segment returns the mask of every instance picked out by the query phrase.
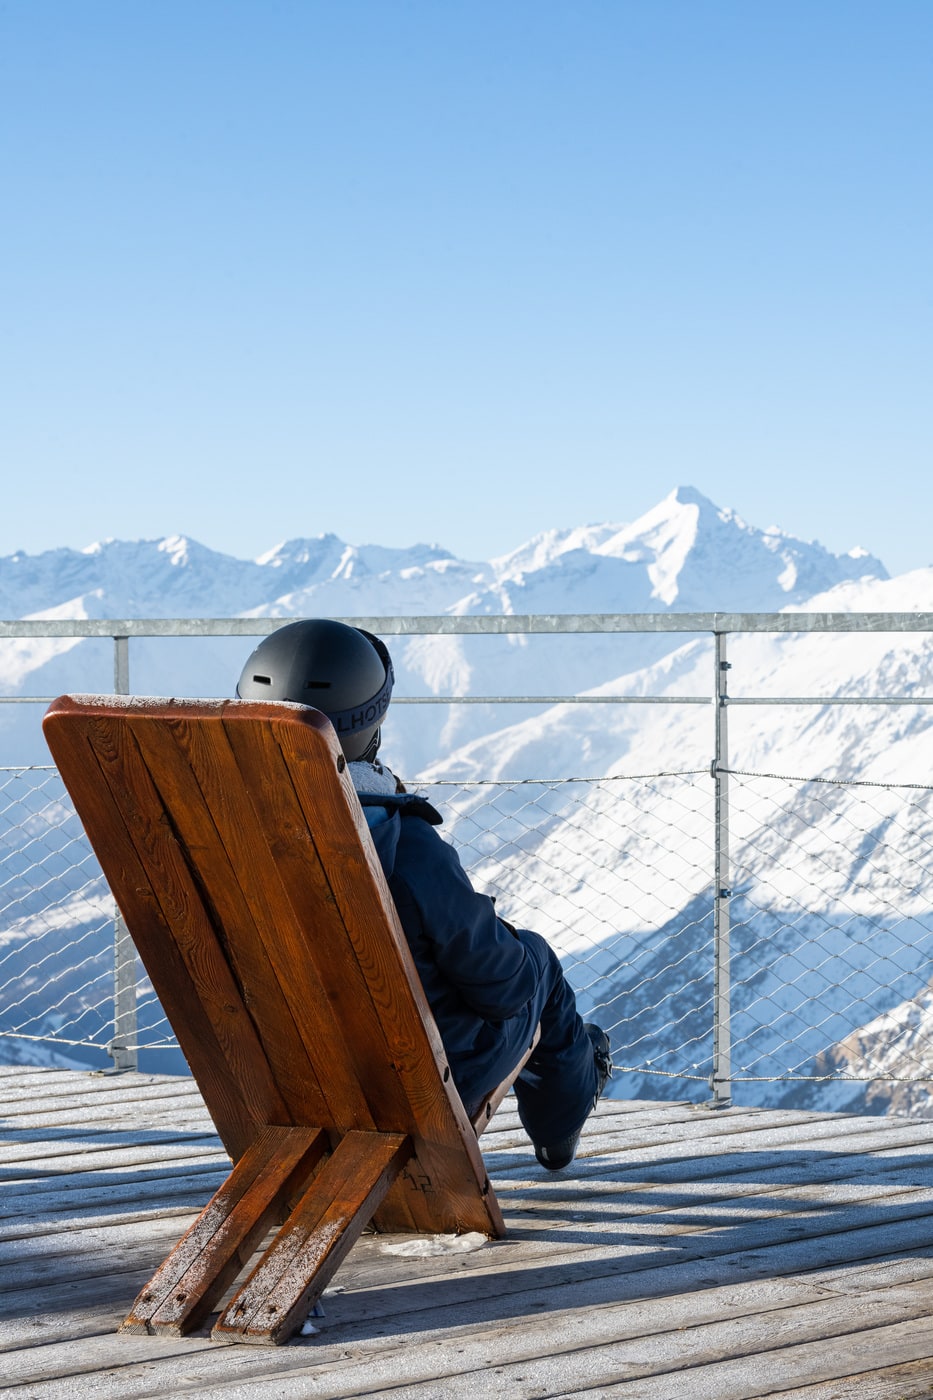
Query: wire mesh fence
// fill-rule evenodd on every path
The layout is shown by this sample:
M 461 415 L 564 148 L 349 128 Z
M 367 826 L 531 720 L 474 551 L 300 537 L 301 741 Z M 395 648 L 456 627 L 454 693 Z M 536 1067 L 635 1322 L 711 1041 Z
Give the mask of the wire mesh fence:
M 731 960 L 733 1077 L 747 1081 L 775 1079 L 832 1085 L 833 1103 L 846 1107 L 847 1086 L 873 1080 L 876 1102 L 928 1110 L 933 1069 L 933 1016 L 930 1009 L 930 979 L 933 954 L 933 789 L 926 786 L 730 773 L 732 955 Z
M 731 1084 L 744 1101 L 930 1112 L 933 1074 L 933 995 L 929 983 L 933 936 L 933 788 L 792 777 L 731 770 L 729 780 L 731 888 L 727 892 L 732 930 L 728 966 Z M 620 1096 L 706 1098 L 716 1064 L 716 973 L 714 776 L 708 769 L 571 779 L 481 782 L 437 781 L 420 787 L 445 816 L 445 827 L 476 887 L 492 895 L 505 918 L 543 933 L 558 950 L 583 1012 L 610 1031 L 617 1068 L 613 1091 Z M 113 902 L 54 768 L 0 769 L 0 1056 L 8 1062 L 106 1064 L 115 1038 Z M 136 1042 L 144 1069 L 184 1069 L 179 1052 L 148 981 L 138 967 Z
M 544 932 L 559 952 L 584 1012 L 608 1027 L 617 1066 L 615 1093 L 726 1101 L 733 1091 L 747 1102 L 933 1113 L 933 987 L 931 983 L 930 786 L 865 780 L 865 754 L 898 753 L 883 776 L 929 771 L 933 752 L 933 613 L 804 614 L 612 614 L 345 618 L 411 647 L 413 695 L 398 697 L 397 735 L 408 727 L 446 753 L 476 733 L 497 734 L 503 705 L 511 706 L 510 733 L 526 710 L 539 717 L 521 766 L 546 776 L 518 781 L 463 781 L 473 761 L 462 747 L 457 778 L 426 785 L 476 886 L 495 896 L 504 916 Z M 115 919 L 112 902 L 54 769 L 34 765 L 0 770 L 0 1061 L 114 1063 L 180 1071 L 184 1065 L 160 1008 Z M 129 639 L 134 646 L 134 688 L 145 682 L 149 645 L 185 646 L 184 637 L 239 648 L 238 638 L 264 635 L 288 619 L 24 620 L 0 623 L 1 637 L 55 639 L 55 647 L 112 648 L 114 690 L 130 691 Z M 434 662 L 424 671 L 429 641 L 440 645 L 439 677 L 466 638 L 493 650 L 497 683 L 517 657 L 523 665 L 497 693 L 435 694 Z M 519 695 L 533 650 L 545 641 L 561 647 L 556 669 L 570 695 Z M 23 715 L 43 699 L 3 692 L 7 746 L 26 762 L 39 727 Z M 568 753 L 604 755 L 603 771 L 616 774 L 618 753 L 645 754 L 660 771 L 569 779 Z M 796 777 L 761 771 L 779 748 Z M 626 668 L 615 659 L 625 633 L 639 642 Z M 741 653 L 742 695 L 727 694 L 727 678 Z M 153 671 L 159 678 L 185 668 L 174 652 Z M 693 637 L 671 653 L 662 633 Z M 438 707 L 467 706 L 456 725 Z M 68 675 L 91 673 L 69 653 Z M 755 728 L 762 705 L 776 718 Z M 663 656 L 656 674 L 637 669 Z M 781 644 L 761 651 L 768 633 Z M 503 652 L 506 637 L 523 645 Z
M 69 1066 L 108 1066 L 115 1033 L 115 904 L 56 769 L 49 766 L 0 768 L 0 1062 Z M 177 1044 L 141 966 L 137 963 L 135 978 L 139 1035 L 137 1048 L 168 1051 L 170 1065 L 177 1060 Z
M 106 953 L 108 936 L 112 938 L 113 904 L 60 780 L 53 769 L 5 769 L 0 775 L 0 820 L 2 935 L 0 950 L 0 1001 L 4 1034 L 21 1042 L 34 1041 L 64 1048 L 70 1044 L 95 1045 L 105 1034 L 111 1012 L 113 970 Z M 25 1058 L 26 1044 L 20 1044 L 21 1055 Z

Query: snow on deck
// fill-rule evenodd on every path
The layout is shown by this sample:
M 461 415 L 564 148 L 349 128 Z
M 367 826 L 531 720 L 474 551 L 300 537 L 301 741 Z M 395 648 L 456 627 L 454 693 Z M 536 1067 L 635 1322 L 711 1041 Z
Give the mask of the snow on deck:
M 708 1110 L 677 1103 L 606 1101 L 588 1128 L 572 1171 L 551 1176 L 537 1167 L 511 1110 L 504 1106 L 481 1142 L 510 1233 L 501 1243 L 426 1241 L 411 1250 L 412 1237 L 363 1236 L 339 1270 L 313 1334 L 276 1349 L 213 1343 L 203 1331 L 183 1340 L 119 1335 L 116 1329 L 140 1288 L 229 1169 L 192 1080 L 139 1074 L 107 1075 L 16 1067 L 0 1070 L 0 1395 L 21 1400 L 127 1400 L 189 1393 L 213 1398 L 394 1396 L 399 1400 L 622 1396 L 635 1400 L 750 1400 L 777 1394 L 803 1400 L 933 1395 L 933 1122 L 755 1109 Z

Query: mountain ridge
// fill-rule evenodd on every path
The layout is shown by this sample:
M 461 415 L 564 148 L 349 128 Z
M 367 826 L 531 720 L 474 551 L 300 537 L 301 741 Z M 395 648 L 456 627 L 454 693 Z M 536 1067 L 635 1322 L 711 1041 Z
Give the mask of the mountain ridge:
M 678 487 L 649 512 L 630 524 L 602 523 L 544 532 L 492 561 L 460 560 L 437 544 L 401 547 L 348 544 L 332 533 L 284 541 L 252 560 L 240 560 L 177 534 L 152 541 L 101 541 L 82 550 L 59 549 L 32 556 L 20 552 L 0 559 L 0 611 L 8 619 L 30 617 L 54 607 L 82 609 L 88 617 L 278 615 L 309 611 L 348 615 L 370 588 L 378 593 L 360 613 L 579 611 L 620 611 L 733 609 L 741 598 L 743 610 L 773 610 L 847 580 L 890 577 L 882 562 L 860 548 L 841 555 L 775 530 L 749 526 L 730 508 L 720 508 L 692 487 Z M 573 607 L 561 606 L 561 589 L 581 595 Z

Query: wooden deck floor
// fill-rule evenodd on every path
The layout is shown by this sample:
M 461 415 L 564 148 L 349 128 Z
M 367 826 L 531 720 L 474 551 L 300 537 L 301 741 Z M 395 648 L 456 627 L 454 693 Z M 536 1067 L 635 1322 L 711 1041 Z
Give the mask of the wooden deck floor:
M 230 1399 L 390 1396 L 397 1400 L 620 1396 L 638 1400 L 749 1400 L 778 1394 L 800 1400 L 896 1400 L 933 1395 L 933 1122 L 740 1109 L 711 1112 L 677 1104 L 606 1101 L 589 1127 L 573 1171 L 550 1176 L 537 1167 L 510 1111 L 502 1110 L 482 1143 L 511 1233 L 505 1241 L 457 1250 L 441 1239 L 434 1254 L 410 1253 L 411 1239 L 365 1235 L 344 1263 L 313 1334 L 276 1350 L 217 1344 L 200 1334 L 181 1341 L 117 1335 L 115 1329 L 141 1285 L 228 1169 L 194 1084 L 186 1079 L 13 1069 L 0 1071 L 4 1107 L 0 1151 L 0 1394 L 23 1400 L 110 1400 L 185 1394 Z

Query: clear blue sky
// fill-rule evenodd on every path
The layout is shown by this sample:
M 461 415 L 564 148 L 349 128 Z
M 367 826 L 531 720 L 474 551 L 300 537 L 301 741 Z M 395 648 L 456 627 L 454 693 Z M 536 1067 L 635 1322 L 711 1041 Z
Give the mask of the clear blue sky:
M 245 558 L 290 537 L 333 531 L 354 543 L 437 541 L 465 558 L 490 558 L 548 527 L 633 518 L 683 482 L 763 527 L 772 524 L 840 550 L 863 543 L 897 572 L 933 562 L 933 5 L 929 0 L 142 0 L 0 0 L 0 455 L 4 484 L 0 553 L 178 533 Z

